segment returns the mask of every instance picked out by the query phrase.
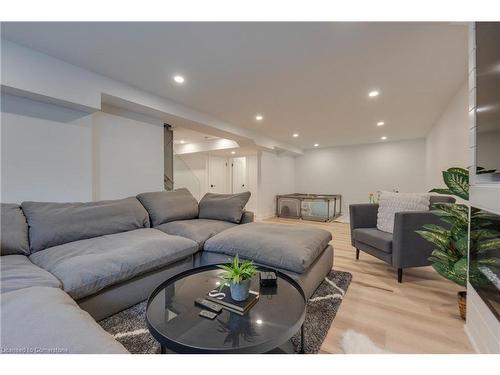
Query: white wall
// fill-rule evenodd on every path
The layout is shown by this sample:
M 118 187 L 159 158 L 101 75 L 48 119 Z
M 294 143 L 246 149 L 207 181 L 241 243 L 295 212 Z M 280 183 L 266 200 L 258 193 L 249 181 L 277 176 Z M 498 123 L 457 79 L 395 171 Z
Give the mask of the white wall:
M 54 105 L 2 93 L 1 134 L 1 166 L 2 170 L 1 197 L 2 202 L 21 202 L 25 200 L 48 201 L 85 201 L 122 198 L 143 192 L 163 189 L 163 127 L 161 123 L 154 124 L 136 119 L 135 115 L 116 110 L 112 113 L 98 112 L 90 114 Z
M 92 197 L 92 116 L 85 113 L 10 95 L 1 94 L 1 171 L 2 177 L 1 202 L 21 202 L 25 200 L 54 201 L 90 201 Z
M 258 205 L 259 193 L 258 189 L 259 187 L 258 182 L 258 177 L 259 159 L 258 155 L 251 155 L 246 157 L 247 161 L 246 163 L 247 173 L 247 183 L 248 189 L 251 193 L 251 196 L 247 205 L 247 210 L 254 212 L 255 215 L 258 215 Z
M 174 159 L 174 188 L 184 187 L 190 190 L 193 195 L 199 200 L 208 192 L 209 170 L 208 165 L 210 157 L 208 153 L 195 153 L 191 154 L 176 155 Z M 247 210 L 252 210 L 257 216 L 258 208 L 259 184 L 258 179 L 259 157 L 256 155 L 246 155 L 247 188 L 251 193 L 251 197 L 246 207 Z M 230 181 L 230 175 L 227 180 Z
M 175 155 L 174 160 L 174 187 L 175 189 L 184 187 L 188 189 L 198 201 L 208 192 L 208 154 L 204 153 L 194 153 L 192 154 Z
M 108 109 L 114 113 L 98 112 L 93 115 L 94 139 L 94 200 L 113 199 L 136 195 L 142 192 L 163 190 L 164 159 L 163 138 L 163 124 L 159 121 L 155 124 L 126 117 L 134 115 L 117 109 Z
M 485 168 L 492 169 L 496 169 L 500 164 L 500 154 L 499 150 L 500 140 L 500 130 L 495 130 L 493 131 L 481 132 L 477 132 L 476 138 L 477 137 L 476 141 L 478 146 L 477 151 L 477 165 Z
M 391 190 L 396 189 L 401 192 L 425 192 L 425 144 L 424 139 L 394 142 L 383 142 L 372 144 L 326 148 L 308 151 L 302 156 L 296 158 L 295 185 L 297 192 L 305 193 L 342 194 L 342 211 L 344 215 L 348 215 L 348 205 L 354 203 L 368 203 L 368 193 L 380 190 Z
M 467 168 L 469 165 L 469 143 L 468 138 L 469 134 L 468 113 L 468 98 L 467 81 L 460 88 L 451 100 L 427 135 L 426 140 L 426 189 L 429 190 L 436 187 L 444 187 L 441 172 L 451 167 L 460 167 Z
M 295 161 L 293 157 L 285 155 L 281 155 L 265 151 L 261 151 L 259 159 L 259 175 L 258 204 L 257 217 L 262 219 L 275 216 L 276 206 L 276 195 L 294 193 L 295 191 L 295 178 L 296 174 L 295 165 Z

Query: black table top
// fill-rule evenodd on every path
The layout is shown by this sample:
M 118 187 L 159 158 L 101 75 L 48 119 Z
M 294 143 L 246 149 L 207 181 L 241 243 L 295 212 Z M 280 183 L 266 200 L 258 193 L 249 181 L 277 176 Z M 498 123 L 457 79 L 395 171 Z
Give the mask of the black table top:
M 206 266 L 184 272 L 162 283 L 152 294 L 148 302 L 146 316 L 148 327 L 152 335 L 163 345 L 176 352 L 183 353 L 265 353 L 287 342 L 300 328 L 304 320 L 306 302 L 304 294 L 298 283 L 286 275 L 274 270 L 278 277 L 278 285 L 273 294 L 266 295 L 265 289 L 260 290 L 257 274 L 252 280 L 251 289 L 260 293 L 259 301 L 243 316 L 224 310 L 213 320 L 197 316 L 202 309 L 194 304 L 194 300 L 199 297 L 205 297 L 209 291 L 218 287 L 220 280 L 217 276 L 222 271 L 214 266 Z M 259 270 L 271 270 L 259 266 Z

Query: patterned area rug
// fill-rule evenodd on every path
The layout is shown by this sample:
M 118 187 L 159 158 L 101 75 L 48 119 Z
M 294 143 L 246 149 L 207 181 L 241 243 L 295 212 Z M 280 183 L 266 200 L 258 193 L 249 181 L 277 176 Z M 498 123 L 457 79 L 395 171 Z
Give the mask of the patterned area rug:
M 304 329 L 305 337 L 305 353 L 312 354 L 318 353 L 338 310 L 353 276 L 349 272 L 331 271 L 307 303 Z M 145 322 L 146 300 L 132 307 L 99 322 L 100 325 L 125 347 L 129 351 L 134 354 L 143 354 L 160 353 L 160 347 L 154 338 L 150 335 Z M 300 352 L 300 331 L 291 339 L 295 352 Z

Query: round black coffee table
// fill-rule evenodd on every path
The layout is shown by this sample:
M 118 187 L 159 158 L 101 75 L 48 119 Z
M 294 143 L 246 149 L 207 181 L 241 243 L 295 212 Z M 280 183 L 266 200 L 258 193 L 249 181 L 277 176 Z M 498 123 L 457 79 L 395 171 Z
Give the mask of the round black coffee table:
M 259 270 L 276 272 L 278 279 L 277 288 L 260 288 L 257 274 L 252 280 L 251 289 L 260 293 L 259 301 L 243 316 L 224 310 L 212 321 L 198 315 L 202 309 L 194 304 L 194 300 L 199 297 L 204 298 L 209 291 L 215 289 L 220 282 L 218 276 L 222 271 L 215 266 L 205 266 L 186 271 L 167 280 L 155 289 L 148 301 L 146 315 L 147 326 L 150 332 L 161 345 L 161 352 L 165 353 L 167 349 L 177 353 L 264 353 L 274 351 L 280 352 L 279 347 L 289 344 L 291 337 L 301 330 L 301 348 L 303 348 L 303 324 L 305 316 L 306 299 L 303 290 L 297 282 L 283 273 L 259 266 Z

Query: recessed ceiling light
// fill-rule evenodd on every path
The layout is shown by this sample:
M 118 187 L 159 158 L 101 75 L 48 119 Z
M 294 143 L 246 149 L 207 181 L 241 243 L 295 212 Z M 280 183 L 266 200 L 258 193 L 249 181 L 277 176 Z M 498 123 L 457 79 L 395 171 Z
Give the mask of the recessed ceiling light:
M 184 83 L 185 80 L 183 76 L 179 75 L 175 75 L 173 78 L 175 82 L 180 84 Z
M 377 126 L 381 126 L 385 125 L 385 122 L 383 121 L 379 121 L 378 123 L 377 121 Z
M 291 135 L 295 138 L 299 137 L 299 134 L 297 133 L 293 133 L 293 135 Z
M 320 144 L 316 143 L 315 142 L 314 147 L 318 147 L 319 145 Z
M 180 143 L 183 144 L 186 142 L 184 140 L 180 140 Z
M 375 91 L 370 91 L 368 94 L 369 97 L 377 97 L 379 95 L 379 91 L 373 90 Z
M 379 139 L 384 140 L 388 139 L 387 138 L 386 136 L 383 136 Z
M 262 121 L 263 120 L 263 116 L 261 115 L 256 115 L 255 118 L 257 121 Z
M 235 151 L 231 151 L 231 154 L 235 155 L 233 154 L 237 153 Z

